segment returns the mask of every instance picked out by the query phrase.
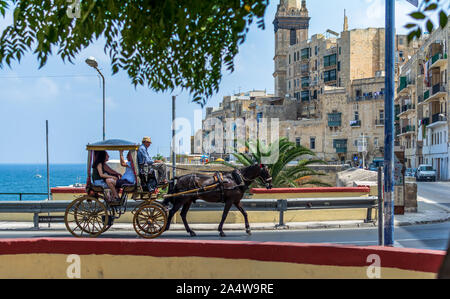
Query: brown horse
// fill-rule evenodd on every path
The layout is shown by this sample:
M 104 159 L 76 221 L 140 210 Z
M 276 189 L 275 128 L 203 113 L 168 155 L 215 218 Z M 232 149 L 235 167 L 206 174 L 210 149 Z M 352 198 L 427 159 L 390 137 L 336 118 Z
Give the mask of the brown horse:
M 217 173 L 213 176 L 209 175 L 189 174 L 180 177 L 169 186 L 168 194 L 174 194 L 213 185 L 217 183 L 219 185 L 212 190 L 204 191 L 199 191 L 198 193 L 181 195 L 170 198 L 170 202 L 174 205 L 169 213 L 166 230 L 169 230 L 172 218 L 177 211 L 182 207 L 180 215 L 184 224 L 186 230 L 192 237 L 197 235 L 189 226 L 185 218 L 192 203 L 199 199 L 209 202 L 223 202 L 225 205 L 221 221 L 218 228 L 221 237 L 226 237 L 222 228 L 231 207 L 234 204 L 244 217 L 247 235 L 251 233 L 247 215 L 241 204 L 241 200 L 245 192 L 253 181 L 259 178 L 265 184 L 267 189 L 271 189 L 271 177 L 268 168 L 264 165 L 256 164 L 251 166 L 230 172 Z

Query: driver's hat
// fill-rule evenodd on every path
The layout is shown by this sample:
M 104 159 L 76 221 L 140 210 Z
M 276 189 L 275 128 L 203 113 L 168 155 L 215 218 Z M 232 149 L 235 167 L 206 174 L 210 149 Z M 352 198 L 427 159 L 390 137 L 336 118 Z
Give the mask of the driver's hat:
M 142 143 L 146 142 L 150 142 L 151 144 L 151 138 L 149 137 L 145 137 L 142 139 Z

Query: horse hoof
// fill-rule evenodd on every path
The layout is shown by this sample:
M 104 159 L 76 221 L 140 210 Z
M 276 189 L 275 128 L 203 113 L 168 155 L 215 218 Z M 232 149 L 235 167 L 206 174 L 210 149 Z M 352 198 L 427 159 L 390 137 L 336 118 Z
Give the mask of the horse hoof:
M 191 237 L 195 237 L 196 235 L 197 234 L 193 231 L 190 231 L 190 235 Z
M 220 232 L 220 237 L 226 237 L 225 233 L 224 232 Z
M 249 236 L 252 234 L 250 229 L 247 229 L 246 232 Z

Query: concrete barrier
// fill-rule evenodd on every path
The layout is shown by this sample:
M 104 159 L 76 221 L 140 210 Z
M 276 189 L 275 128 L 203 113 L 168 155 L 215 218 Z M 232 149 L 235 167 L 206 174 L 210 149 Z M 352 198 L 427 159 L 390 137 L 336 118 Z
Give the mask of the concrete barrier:
M 275 188 L 270 190 L 255 188 L 251 190 L 252 195 L 251 199 L 281 199 L 304 198 L 327 198 L 368 196 L 370 192 L 370 187 L 318 187 L 316 188 Z M 339 209 L 329 210 L 325 209 L 317 210 L 305 210 L 287 211 L 284 216 L 284 222 L 336 221 L 345 220 L 362 220 L 367 218 L 367 209 L 359 208 L 353 209 Z M 187 218 L 189 223 L 219 224 L 222 215 L 222 211 L 190 211 Z M 64 200 L 71 201 L 81 196 L 85 195 L 85 188 L 75 187 L 56 187 L 51 189 L 52 196 L 53 200 Z M 250 223 L 279 223 L 280 214 L 276 211 L 248 211 L 248 215 Z M 27 214 L 0 214 L 0 220 L 7 221 L 33 221 L 33 215 Z M 233 207 L 229 213 L 225 223 L 229 224 L 245 222 L 242 214 Z M 132 212 L 128 212 L 115 222 L 122 223 L 131 223 L 133 218 Z M 173 219 L 173 223 L 183 223 L 178 212 Z M 52 213 L 52 215 L 59 216 L 63 215 L 63 213 Z M 373 210 L 372 218 L 376 218 L 376 211 Z
M 4 239 L 0 241 L 0 278 L 152 278 L 189 279 L 271 279 L 324 278 L 435 278 L 444 259 L 445 251 L 439 251 L 397 248 L 371 247 L 357 247 L 322 244 L 304 244 L 292 243 L 212 241 L 150 240 L 84 239 L 54 238 L 56 239 Z
M 274 188 L 269 190 L 262 188 L 255 188 L 251 189 L 252 199 L 278 199 L 301 198 L 319 198 L 342 197 L 351 197 L 368 196 L 370 192 L 370 187 L 316 187 L 314 188 Z

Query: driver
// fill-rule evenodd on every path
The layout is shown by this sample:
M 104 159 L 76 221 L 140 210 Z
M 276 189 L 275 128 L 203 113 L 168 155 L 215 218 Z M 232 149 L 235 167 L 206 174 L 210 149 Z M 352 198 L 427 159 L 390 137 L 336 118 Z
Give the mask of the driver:
M 142 141 L 142 145 L 139 147 L 137 155 L 138 163 L 140 170 L 143 166 L 147 164 L 147 165 L 151 166 L 155 163 L 162 163 L 162 161 L 157 160 L 153 161 L 148 152 L 148 148 L 149 148 L 152 142 L 150 137 L 144 137 Z M 149 192 L 154 192 L 157 186 L 157 182 L 155 176 L 151 176 L 147 183 L 147 187 Z

